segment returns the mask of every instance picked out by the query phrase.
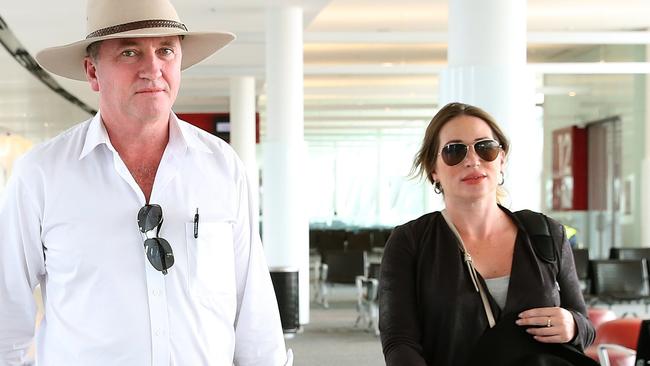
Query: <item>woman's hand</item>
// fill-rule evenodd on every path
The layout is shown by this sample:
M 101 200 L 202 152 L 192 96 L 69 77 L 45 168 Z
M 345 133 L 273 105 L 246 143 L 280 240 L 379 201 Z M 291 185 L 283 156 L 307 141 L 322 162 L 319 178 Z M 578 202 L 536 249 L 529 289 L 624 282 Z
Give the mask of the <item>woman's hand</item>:
M 559 307 L 545 307 L 543 308 L 535 308 L 527 310 L 519 314 L 519 318 L 516 322 L 517 325 L 527 327 L 526 331 L 530 334 L 534 336 L 535 340 L 545 343 L 566 343 L 570 341 L 575 337 L 576 331 L 576 325 L 572 314 L 566 309 Z

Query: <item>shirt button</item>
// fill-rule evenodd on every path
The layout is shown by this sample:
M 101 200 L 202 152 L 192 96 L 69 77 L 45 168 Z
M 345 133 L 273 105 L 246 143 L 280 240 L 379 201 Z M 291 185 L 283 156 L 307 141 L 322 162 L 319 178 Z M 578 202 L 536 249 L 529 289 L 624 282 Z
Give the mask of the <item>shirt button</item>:
M 155 336 L 159 336 L 163 333 L 162 332 L 160 329 L 155 331 Z
M 154 289 L 153 291 L 153 295 L 155 296 L 159 296 L 160 294 L 160 290 L 158 289 Z

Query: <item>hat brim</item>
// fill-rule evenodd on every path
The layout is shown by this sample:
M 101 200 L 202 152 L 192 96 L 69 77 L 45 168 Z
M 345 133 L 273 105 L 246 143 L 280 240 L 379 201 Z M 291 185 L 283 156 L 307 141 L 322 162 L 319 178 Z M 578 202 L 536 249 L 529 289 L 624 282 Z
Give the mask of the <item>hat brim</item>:
M 212 55 L 235 39 L 234 34 L 226 32 L 201 32 L 173 31 L 163 28 L 152 28 L 150 29 L 141 29 L 88 39 L 61 46 L 47 48 L 37 53 L 36 59 L 41 66 L 48 71 L 61 76 L 75 80 L 86 81 L 86 75 L 83 66 L 83 61 L 87 53 L 87 47 L 92 43 L 109 39 L 161 37 L 172 36 L 184 36 L 181 43 L 182 53 L 181 71 L 188 68 Z

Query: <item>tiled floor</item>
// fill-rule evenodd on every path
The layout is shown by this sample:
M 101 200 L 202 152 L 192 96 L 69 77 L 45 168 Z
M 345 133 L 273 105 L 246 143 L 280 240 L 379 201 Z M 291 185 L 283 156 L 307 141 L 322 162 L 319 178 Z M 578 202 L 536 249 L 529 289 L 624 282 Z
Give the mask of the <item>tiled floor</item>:
M 330 307 L 326 309 L 319 305 L 312 302 L 311 306 L 310 323 L 304 326 L 303 332 L 286 341 L 287 347 L 294 349 L 294 366 L 367 366 L 384 365 L 380 342 L 378 337 L 363 328 L 355 328 L 354 323 L 356 319 L 356 293 L 354 287 L 338 287 L 332 289 L 330 293 Z

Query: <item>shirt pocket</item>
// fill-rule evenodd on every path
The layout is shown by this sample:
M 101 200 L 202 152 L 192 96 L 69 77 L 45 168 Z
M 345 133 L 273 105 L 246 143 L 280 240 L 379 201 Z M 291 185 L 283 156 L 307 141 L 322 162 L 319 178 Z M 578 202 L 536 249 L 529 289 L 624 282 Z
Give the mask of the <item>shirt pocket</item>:
M 188 264 L 188 286 L 192 295 L 199 297 L 211 297 L 227 295 L 234 295 L 236 290 L 235 282 L 234 259 L 233 232 L 231 222 L 199 222 L 198 237 L 194 236 L 194 223 L 186 223 L 187 252 Z

